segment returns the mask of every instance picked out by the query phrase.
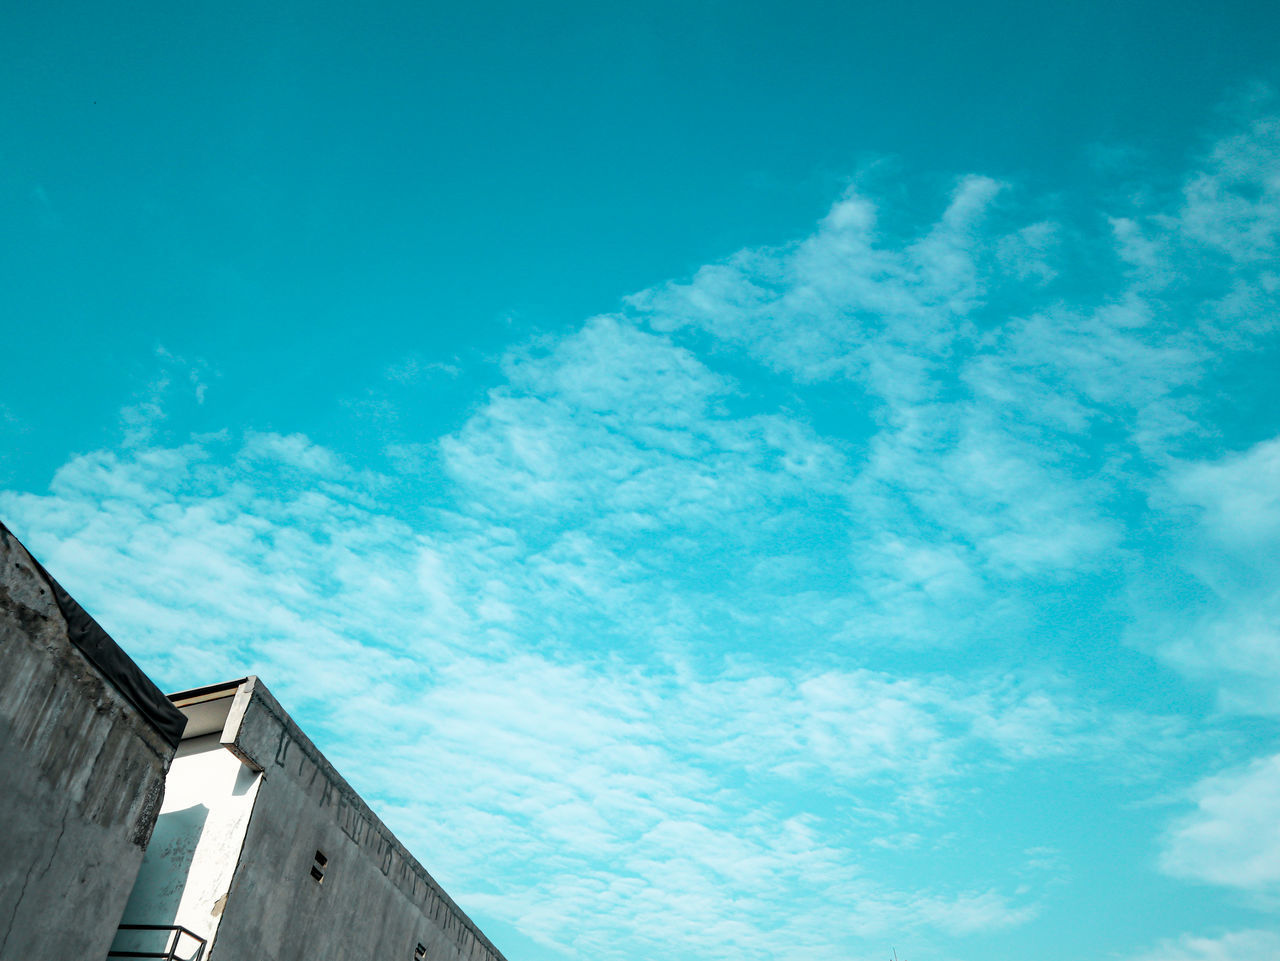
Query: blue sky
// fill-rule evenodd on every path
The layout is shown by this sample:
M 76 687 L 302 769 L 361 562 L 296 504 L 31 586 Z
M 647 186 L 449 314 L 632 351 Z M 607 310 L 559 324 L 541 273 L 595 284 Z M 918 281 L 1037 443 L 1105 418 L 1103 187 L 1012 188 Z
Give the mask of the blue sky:
M 0 515 L 155 678 L 172 690 L 257 672 L 513 961 L 688 959 L 982 961 L 1262 961 L 1280 956 L 1280 377 L 1280 45 L 1275 13 L 1261 5 L 844 5 L 338 6 L 28 5 L 0 36 L 2 318 L 10 362 L 0 394 Z

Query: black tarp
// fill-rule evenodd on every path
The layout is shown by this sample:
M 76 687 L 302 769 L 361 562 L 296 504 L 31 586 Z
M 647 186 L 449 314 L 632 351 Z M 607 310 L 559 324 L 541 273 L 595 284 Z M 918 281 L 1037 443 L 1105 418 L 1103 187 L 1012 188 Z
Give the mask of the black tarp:
M 94 619 L 48 572 L 1 521 L 0 535 L 17 542 L 30 557 L 36 569 L 49 585 L 56 603 L 67 624 L 69 638 L 102 675 L 137 709 L 171 746 L 177 747 L 186 724 L 185 716 L 140 669 Z

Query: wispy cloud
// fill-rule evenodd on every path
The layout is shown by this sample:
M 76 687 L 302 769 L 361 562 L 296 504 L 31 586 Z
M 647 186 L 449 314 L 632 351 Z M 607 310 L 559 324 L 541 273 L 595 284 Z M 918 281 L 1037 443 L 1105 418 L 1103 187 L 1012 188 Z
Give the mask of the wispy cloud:
M 1139 956 L 1138 961 L 1267 961 L 1280 954 L 1280 933 L 1264 930 L 1244 930 L 1230 932 L 1216 937 L 1187 935 L 1180 938 L 1165 940 L 1157 947 Z
M 237 444 L 227 439 L 77 458 L 59 472 L 48 495 L 4 495 L 0 502 L 63 578 L 148 665 L 175 687 L 257 670 L 328 739 L 329 749 L 467 903 L 508 919 L 531 937 L 583 955 L 621 957 L 659 948 L 718 957 L 809 957 L 899 925 L 923 925 L 956 935 L 1022 922 L 1034 914 L 1035 902 L 991 874 L 985 884 L 899 887 L 869 878 L 863 849 L 920 818 L 944 820 L 961 778 L 1054 756 L 1089 764 L 1094 756 L 1131 752 L 1153 731 L 1145 721 L 1098 714 L 1060 679 L 790 668 L 744 657 L 698 662 L 672 654 L 649 666 L 612 658 L 558 612 L 565 604 L 657 605 L 621 570 L 602 565 L 589 549 L 557 554 L 558 534 L 544 547 L 528 547 L 508 529 L 445 515 L 419 529 L 391 516 L 356 476 L 303 437 L 251 434 Z M 516 643 L 513 621 L 527 631 L 541 622 L 549 636 Z M 842 920 L 817 923 L 836 904 Z M 692 523 L 679 510 L 669 524 Z
M 182 439 L 161 403 L 177 373 L 166 373 L 125 412 L 126 443 L 69 459 L 44 493 L 0 492 L 0 510 L 75 594 L 158 676 L 174 687 L 259 672 L 465 903 L 513 925 L 554 957 L 838 958 L 908 928 L 939 946 L 1034 921 L 1074 856 L 1042 833 L 1013 838 L 983 808 L 1002 785 L 1043 773 L 1036 810 L 1133 783 L 1194 748 L 1188 721 L 1131 702 L 1131 688 L 1177 684 L 1160 663 L 1217 689 L 1231 710 L 1266 713 L 1275 691 L 1276 433 L 1225 413 L 1224 385 L 1273 334 L 1277 314 L 1275 124 L 1258 120 L 1217 144 L 1174 191 L 1069 221 L 987 177 L 962 177 L 926 224 L 903 224 L 866 190 L 845 194 L 807 238 L 747 251 L 630 298 L 623 310 L 507 351 L 496 385 L 449 434 L 398 440 L 385 452 L 397 470 L 382 473 L 304 435 L 244 429 Z M 1146 839 L 1167 873 L 1229 887 L 1265 889 L 1276 881 L 1274 852 L 1257 840 L 1278 810 L 1273 746 L 1254 740 L 1219 774 L 1185 773 L 1191 811 Z M 1212 959 L 1268 942 L 1258 932 L 1162 945 L 1168 957 Z M 391 405 L 387 392 L 454 370 L 417 359 L 388 367 L 371 401 Z M 439 481 L 426 493 L 412 484 L 418 470 Z M 933 869 L 950 844 L 953 870 Z
M 1274 549 L 1280 523 L 1280 439 L 1270 439 L 1219 459 L 1185 463 L 1170 473 L 1162 501 L 1187 519 L 1181 563 L 1199 601 L 1190 617 L 1153 619 L 1167 639 L 1161 647 L 1166 657 L 1184 671 L 1215 686 L 1221 706 L 1233 712 L 1273 715 L 1277 712 L 1276 692 L 1280 677 L 1280 561 Z
M 122 443 L 126 446 L 146 445 L 152 442 L 169 416 L 172 403 L 192 400 L 198 405 L 204 403 L 208 387 L 209 369 L 203 361 L 189 362 L 159 345 L 154 352 L 158 370 L 150 380 L 120 412 Z

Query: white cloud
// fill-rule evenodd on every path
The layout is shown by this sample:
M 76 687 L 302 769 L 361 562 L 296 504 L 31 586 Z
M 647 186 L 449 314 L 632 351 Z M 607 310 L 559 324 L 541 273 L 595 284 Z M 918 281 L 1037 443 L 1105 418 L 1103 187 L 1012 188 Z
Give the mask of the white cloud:
M 445 465 L 451 476 L 495 514 L 537 512 L 549 520 L 607 513 L 613 526 L 691 523 L 701 527 L 802 489 L 831 489 L 842 462 L 838 454 L 801 423 L 774 416 L 731 418 L 722 409 L 734 386 L 684 349 L 615 318 L 600 316 L 560 343 L 545 357 L 513 357 L 506 365 L 511 384 L 492 392 L 485 407 L 457 434 L 444 440 Z
M 1191 350 L 1147 341 L 1150 331 L 1142 303 L 1124 300 L 1076 315 L 1061 311 L 1028 319 L 989 317 L 990 300 L 1025 282 L 1046 283 L 1052 272 L 1038 262 L 1060 231 L 1044 220 L 994 237 L 980 228 L 1000 188 L 989 179 L 962 180 L 940 218 L 917 237 L 899 242 L 876 232 L 876 211 L 869 199 L 853 193 L 836 205 L 814 235 L 793 246 L 740 252 L 723 264 L 702 268 L 688 284 L 666 284 L 630 299 L 637 316 L 657 330 L 678 331 L 693 325 L 804 381 L 843 378 L 866 390 L 865 406 L 875 426 L 848 489 L 857 514 L 868 515 L 865 534 L 856 537 L 864 581 L 909 584 L 900 560 L 945 560 L 945 582 L 930 577 L 933 603 L 944 583 L 959 596 L 939 609 L 954 617 L 991 603 L 987 583 L 1066 572 L 1091 564 L 1119 540 L 1115 525 L 1101 509 L 1110 487 L 1082 470 L 1082 439 L 1066 434 L 1086 430 L 1102 405 L 1150 406 L 1197 371 Z M 891 633 L 910 623 L 895 615 L 884 622 Z
M 301 434 L 282 435 L 273 433 L 250 432 L 246 436 L 239 455 L 249 461 L 262 460 L 292 467 L 309 474 L 325 477 L 330 477 L 346 473 L 346 468 L 334 453 L 313 443 Z
M 1205 168 L 1191 177 L 1184 186 L 1184 202 L 1177 225 L 1189 240 L 1207 244 L 1227 255 L 1236 263 L 1251 263 L 1274 258 L 1280 233 L 1280 178 L 1275 171 L 1275 158 L 1280 152 L 1280 119 L 1265 117 L 1252 121 L 1245 130 L 1216 144 Z
M 1280 677 L 1280 560 L 1274 549 L 1280 526 L 1280 439 L 1270 439 L 1219 459 L 1181 464 L 1169 473 L 1166 486 L 1157 493 L 1157 504 L 1184 519 L 1179 561 L 1198 589 L 1199 604 L 1172 617 L 1151 615 L 1149 630 L 1157 639 L 1153 643 L 1168 661 L 1193 677 L 1212 683 L 1225 710 L 1271 715 L 1278 711 L 1276 693 Z
M 1280 436 L 1257 444 L 1246 451 L 1216 461 L 1189 464 L 1172 476 L 1170 485 L 1181 499 L 1200 508 L 1204 513 L 1202 523 L 1208 535 L 1227 547 L 1251 549 L 1270 546 L 1280 532 Z
M 1160 865 L 1171 874 L 1231 887 L 1253 890 L 1274 890 L 1280 883 L 1280 754 L 1258 760 L 1244 768 L 1211 776 L 1199 782 L 1190 793 L 1197 810 L 1177 820 L 1169 829 Z
M 1141 955 L 1136 961 L 1271 961 L 1280 955 L 1280 935 L 1273 931 L 1261 930 L 1244 930 L 1231 932 L 1218 936 L 1203 936 L 1185 935 L 1180 938 L 1165 940 L 1152 950 Z
M 997 240 L 996 255 L 1000 266 L 1014 275 L 1020 280 L 1035 280 L 1041 283 L 1047 283 L 1057 277 L 1059 272 L 1053 263 L 1054 256 L 1061 241 L 1059 225 L 1051 222 L 1041 221 L 1021 228 Z
M 633 296 L 628 303 L 659 331 L 696 325 L 725 340 L 745 347 L 757 358 L 808 382 L 833 377 L 865 378 L 884 396 L 919 399 L 930 395 L 929 376 L 933 359 L 968 330 L 967 317 L 980 301 L 982 286 L 974 252 L 983 246 L 976 228 L 1000 187 L 988 178 L 972 177 L 961 181 L 936 225 L 900 249 L 878 242 L 875 207 L 868 199 L 853 192 L 834 206 L 813 236 L 786 248 L 741 251 L 725 263 L 702 268 L 688 284 L 669 284 Z

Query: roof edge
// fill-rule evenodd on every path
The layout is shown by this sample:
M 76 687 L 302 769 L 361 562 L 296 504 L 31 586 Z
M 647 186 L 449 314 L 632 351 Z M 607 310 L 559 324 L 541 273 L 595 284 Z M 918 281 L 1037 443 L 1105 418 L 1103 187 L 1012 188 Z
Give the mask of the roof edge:
M 68 638 L 94 667 L 150 724 L 171 747 L 176 748 L 181 740 L 186 718 L 98 623 L 52 576 L 9 528 L 0 520 L 0 535 L 15 542 L 27 556 L 38 574 L 48 583 L 55 601 L 66 623 Z

